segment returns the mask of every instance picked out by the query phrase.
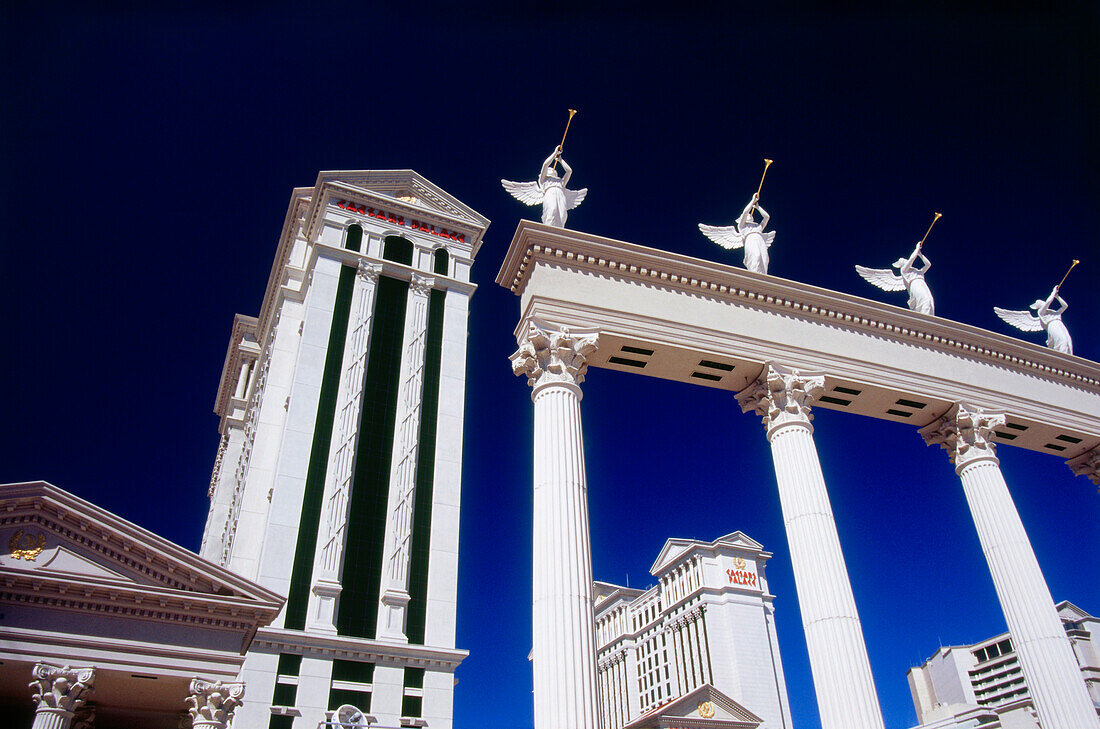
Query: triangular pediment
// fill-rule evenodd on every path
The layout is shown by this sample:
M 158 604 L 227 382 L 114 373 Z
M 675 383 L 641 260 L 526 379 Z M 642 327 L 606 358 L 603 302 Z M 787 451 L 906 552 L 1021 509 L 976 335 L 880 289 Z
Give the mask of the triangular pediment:
M 764 720 L 708 683 L 684 695 L 648 712 L 629 724 L 623 729 L 638 729 L 680 727 L 692 729 L 755 729 L 761 725 Z
M 322 171 L 317 178 L 317 188 L 326 183 L 340 183 L 387 197 L 400 202 L 462 221 L 480 230 L 487 228 L 489 220 L 413 170 L 362 170 L 358 171 Z
M 0 485 L 0 497 L 6 508 L 0 515 L 0 573 L 21 583 L 48 584 L 63 594 L 96 590 L 114 594 L 157 595 L 159 600 L 182 597 L 199 600 L 206 596 L 221 602 L 267 606 L 280 604 L 283 598 L 212 563 L 132 523 L 45 482 Z
M 657 576 L 671 565 L 679 561 L 694 549 L 700 549 L 712 552 L 721 547 L 732 547 L 744 549 L 756 552 L 762 551 L 762 545 L 740 531 L 736 531 L 721 537 L 709 543 L 697 540 L 677 538 L 668 539 L 659 554 L 650 570 L 651 574 Z
M 1063 601 L 1056 606 L 1060 618 L 1074 621 L 1092 617 L 1086 612 L 1069 601 Z

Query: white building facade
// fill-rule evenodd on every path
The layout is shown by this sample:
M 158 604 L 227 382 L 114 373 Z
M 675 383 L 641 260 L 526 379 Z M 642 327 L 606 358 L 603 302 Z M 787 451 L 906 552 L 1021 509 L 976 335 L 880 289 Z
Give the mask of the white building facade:
M 216 402 L 221 437 L 210 487 L 210 508 L 201 555 L 287 598 L 286 606 L 270 627 L 258 631 L 240 674 L 251 699 L 236 712 L 237 729 L 315 728 L 338 706 L 352 704 L 384 725 L 451 727 L 454 671 L 467 652 L 455 648 L 458 538 L 468 302 L 474 290 L 469 273 L 489 221 L 413 171 L 322 172 L 314 186 L 293 191 L 259 317 L 236 316 Z
M 739 531 L 710 542 L 682 539 L 669 539 L 651 569 L 658 583 L 644 591 L 597 581 L 594 585 L 599 709 L 604 729 L 661 724 L 657 715 L 683 697 L 710 686 L 740 709 L 747 710 L 739 719 L 762 729 L 789 729 L 792 725 L 774 619 L 773 595 L 769 592 L 764 567 L 771 554 Z
M 971 727 L 1033 729 L 1039 726 L 1030 689 L 1010 634 L 1004 633 L 971 645 L 941 647 L 923 665 L 909 669 L 908 679 L 920 729 L 967 729 Z M 1093 703 L 1100 711 L 1100 621 L 1066 600 L 1057 605 L 1059 615 L 1073 648 L 1073 652 Z

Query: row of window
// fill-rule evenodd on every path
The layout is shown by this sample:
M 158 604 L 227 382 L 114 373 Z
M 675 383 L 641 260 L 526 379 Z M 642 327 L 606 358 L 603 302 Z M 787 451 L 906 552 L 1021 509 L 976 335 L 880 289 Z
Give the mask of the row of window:
M 414 248 L 413 243 L 407 239 L 399 236 L 387 236 L 383 242 L 383 259 L 410 266 L 413 262 Z M 351 224 L 345 231 L 345 248 L 361 252 L 363 228 L 357 224 Z M 433 272 L 442 275 L 449 275 L 449 253 L 444 247 L 440 247 L 433 253 Z

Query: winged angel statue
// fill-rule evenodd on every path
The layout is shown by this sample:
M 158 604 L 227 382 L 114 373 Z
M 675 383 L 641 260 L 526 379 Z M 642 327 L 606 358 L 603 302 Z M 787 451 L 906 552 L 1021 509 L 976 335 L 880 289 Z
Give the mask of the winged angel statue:
M 898 274 L 889 269 L 876 269 L 856 265 L 855 269 L 866 281 L 886 291 L 909 291 L 908 305 L 911 310 L 925 314 L 934 315 L 934 300 L 924 277 L 931 266 L 931 261 L 921 253 L 921 246 L 919 242 L 909 258 L 901 258 L 892 265 L 900 270 Z
M 775 232 L 763 233 L 764 229 L 770 220 L 770 215 L 758 205 L 759 193 L 756 193 L 745 208 L 736 223 L 730 226 L 712 226 L 700 223 L 698 227 L 703 234 L 714 242 L 725 248 L 730 250 L 744 247 L 744 266 L 749 270 L 766 275 L 769 263 L 768 249 L 774 240 Z M 755 221 L 753 210 L 759 210 L 761 217 L 760 222 Z
M 501 179 L 502 186 L 519 201 L 531 206 L 542 204 L 542 223 L 564 228 L 568 211 L 577 207 L 584 201 L 588 189 L 570 190 L 565 188 L 572 174 L 572 169 L 561 156 L 561 145 L 545 160 L 538 180 L 531 182 L 514 182 Z M 555 162 L 560 162 L 564 171 L 564 177 L 559 177 L 555 167 Z
M 1060 352 L 1072 354 L 1072 341 L 1067 328 L 1060 318 L 1069 306 L 1058 294 L 1060 287 L 1056 286 L 1045 300 L 1036 300 L 1029 308 L 1037 311 L 1034 315 L 1027 311 L 1007 310 L 994 306 L 995 313 L 1005 322 L 1026 332 L 1046 330 L 1047 336 L 1046 346 Z M 1056 301 L 1060 308 L 1053 308 Z

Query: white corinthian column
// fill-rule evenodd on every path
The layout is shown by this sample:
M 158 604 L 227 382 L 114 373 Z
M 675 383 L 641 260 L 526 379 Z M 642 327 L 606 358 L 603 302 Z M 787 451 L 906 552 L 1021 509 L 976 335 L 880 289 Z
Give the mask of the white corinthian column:
M 532 322 L 511 359 L 516 375 L 527 375 L 534 405 L 534 478 L 532 650 L 534 685 L 534 729 L 598 729 L 591 555 L 580 403 L 587 356 L 598 348 L 598 335 L 594 332 L 553 331 Z
M 191 705 L 188 710 L 194 729 L 226 729 L 230 724 L 234 711 L 242 702 L 245 685 L 240 683 L 227 684 L 219 682 L 209 682 L 196 678 L 191 681 L 187 701 Z
M 884 726 L 860 623 L 813 437 L 811 403 L 824 391 L 824 376 L 804 375 L 768 363 L 757 380 L 736 396 L 743 410 L 761 414 L 770 443 L 822 729 L 880 729 Z
M 995 429 L 1005 424 L 1005 416 L 959 404 L 952 413 L 921 429 L 920 433 L 928 444 L 939 444 L 948 452 L 959 476 L 1017 655 L 1043 729 L 1097 729 L 1100 724 L 1079 667 L 1030 543 L 1003 477 L 991 438 Z
M 86 668 L 72 669 L 68 666 L 58 667 L 43 663 L 37 663 L 32 670 L 33 681 L 28 686 L 36 691 L 33 696 L 36 706 L 32 729 L 68 729 L 75 713 L 81 709 L 93 690 L 95 668 Z

